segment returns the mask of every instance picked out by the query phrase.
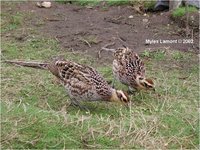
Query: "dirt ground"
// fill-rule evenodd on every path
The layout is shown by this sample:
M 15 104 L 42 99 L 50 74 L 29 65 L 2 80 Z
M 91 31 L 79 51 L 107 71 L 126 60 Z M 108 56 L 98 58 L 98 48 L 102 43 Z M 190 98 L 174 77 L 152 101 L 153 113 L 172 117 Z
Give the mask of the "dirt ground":
M 98 57 L 97 52 L 104 46 L 108 44 L 113 43 L 109 48 L 116 48 L 125 45 L 133 49 L 137 52 L 143 51 L 150 48 L 157 48 L 168 47 L 173 50 L 190 51 L 198 52 L 199 44 L 198 33 L 194 33 L 193 36 L 194 44 L 164 44 L 160 43 L 156 44 L 145 44 L 146 39 L 154 40 L 158 40 L 162 39 L 167 40 L 171 40 L 186 39 L 184 33 L 184 29 L 179 27 L 171 19 L 170 21 L 169 12 L 155 13 L 147 13 L 146 15 L 137 13 L 131 6 L 119 6 L 105 7 L 107 6 L 86 7 L 78 6 L 70 4 L 62 4 L 53 2 L 52 7 L 48 9 L 43 8 L 39 8 L 34 4 L 37 2 L 25 2 L 17 4 L 16 10 L 22 12 L 32 12 L 31 21 L 24 22 L 25 25 L 29 27 L 35 27 L 42 34 L 49 37 L 54 38 L 58 41 L 64 49 L 74 51 L 82 51 L 87 53 L 95 57 Z M 110 55 L 104 51 L 101 56 L 107 59 L 110 59 Z M 129 18 L 130 15 L 133 18 Z M 187 38 L 191 40 L 191 37 Z

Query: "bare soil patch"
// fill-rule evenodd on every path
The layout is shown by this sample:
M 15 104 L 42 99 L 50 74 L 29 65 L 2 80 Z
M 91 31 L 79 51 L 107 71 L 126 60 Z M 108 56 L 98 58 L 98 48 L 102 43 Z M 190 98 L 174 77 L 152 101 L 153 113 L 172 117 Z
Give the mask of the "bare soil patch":
M 130 6 L 120 6 L 104 7 L 106 6 L 86 7 L 78 6 L 70 4 L 61 4 L 53 2 L 52 7 L 48 9 L 36 7 L 35 2 L 25 2 L 21 3 L 17 3 L 16 10 L 12 11 L 28 12 L 32 13 L 31 20 L 25 21 L 24 24 L 29 27 L 34 27 L 39 31 L 46 36 L 54 37 L 66 51 L 81 51 L 91 55 L 95 57 L 98 57 L 97 53 L 104 45 L 115 42 L 110 48 L 116 48 L 125 45 L 133 49 L 137 52 L 143 51 L 150 48 L 157 48 L 168 47 L 173 50 L 190 51 L 198 51 L 199 47 L 198 46 L 199 39 L 198 38 L 198 32 L 194 32 L 192 36 L 193 36 L 194 43 L 182 44 L 184 43 L 176 44 L 165 44 L 161 43 L 153 44 L 145 44 L 146 39 L 155 40 L 172 40 L 185 39 L 184 28 L 180 28 L 174 21 L 170 20 L 169 13 L 167 12 L 160 13 L 154 14 L 150 13 L 145 15 L 139 14 Z M 110 55 L 104 51 L 101 56 L 107 60 L 110 60 Z M 128 17 L 132 15 L 132 19 Z

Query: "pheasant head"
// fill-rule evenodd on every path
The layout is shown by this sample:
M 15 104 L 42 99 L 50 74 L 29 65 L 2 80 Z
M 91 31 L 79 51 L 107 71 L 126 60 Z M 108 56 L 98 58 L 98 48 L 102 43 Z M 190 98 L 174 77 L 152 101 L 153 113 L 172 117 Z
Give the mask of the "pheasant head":
M 123 90 L 118 90 L 112 89 L 112 95 L 110 99 L 110 101 L 120 103 L 118 104 L 122 104 L 126 106 L 127 108 L 129 105 L 130 100 L 128 94 L 127 93 L 122 91 Z
M 136 81 L 138 85 L 137 89 L 153 90 L 155 91 L 154 81 L 153 83 L 152 79 L 147 78 L 139 76 L 136 78 Z

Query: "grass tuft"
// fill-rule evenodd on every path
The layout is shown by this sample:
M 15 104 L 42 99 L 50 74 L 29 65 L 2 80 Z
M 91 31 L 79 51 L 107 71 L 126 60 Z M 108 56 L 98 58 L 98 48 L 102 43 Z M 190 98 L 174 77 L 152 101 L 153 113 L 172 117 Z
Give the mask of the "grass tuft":
M 186 13 L 185 7 L 180 7 L 176 9 L 172 12 L 172 16 L 175 17 L 181 17 L 185 15 Z M 198 12 L 198 9 L 195 7 L 190 6 L 189 8 L 188 6 L 188 12 L 190 13 L 194 12 Z
M 104 1 L 102 0 L 77 0 L 73 1 L 67 0 L 57 0 L 57 2 L 64 4 L 71 2 L 72 3 L 83 6 L 95 6 L 101 3 L 102 2 Z M 107 0 L 106 3 L 110 6 L 116 6 L 130 4 L 131 1 L 129 0 Z
M 1 32 L 3 33 L 7 31 L 10 31 L 16 29 L 22 25 L 23 18 L 22 14 L 18 13 L 9 17 L 5 14 L 3 13 L 1 13 L 1 18 L 2 16 L 3 20 L 1 24 Z
M 106 1 L 109 6 L 114 6 L 125 5 L 130 4 L 130 0 L 109 0 L 107 1 Z

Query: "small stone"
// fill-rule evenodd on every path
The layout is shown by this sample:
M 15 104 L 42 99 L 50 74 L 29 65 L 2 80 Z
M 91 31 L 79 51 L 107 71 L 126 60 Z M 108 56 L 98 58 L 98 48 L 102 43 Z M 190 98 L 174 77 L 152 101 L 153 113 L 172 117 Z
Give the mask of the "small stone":
M 147 16 L 146 12 L 145 14 L 144 12 L 144 16 Z
M 152 15 L 153 18 L 157 17 L 155 16 L 157 15 Z
M 133 17 L 133 15 L 131 15 L 127 18 L 132 19 Z
M 143 19 L 142 21 L 145 23 L 149 22 L 148 21 L 148 19 Z
M 165 147 L 168 146 L 168 143 L 165 143 L 164 145 Z
M 35 4 L 39 7 L 50 8 L 51 6 L 51 2 L 38 2 Z
M 196 19 L 194 18 L 196 17 L 192 16 L 189 18 L 193 21 Z

